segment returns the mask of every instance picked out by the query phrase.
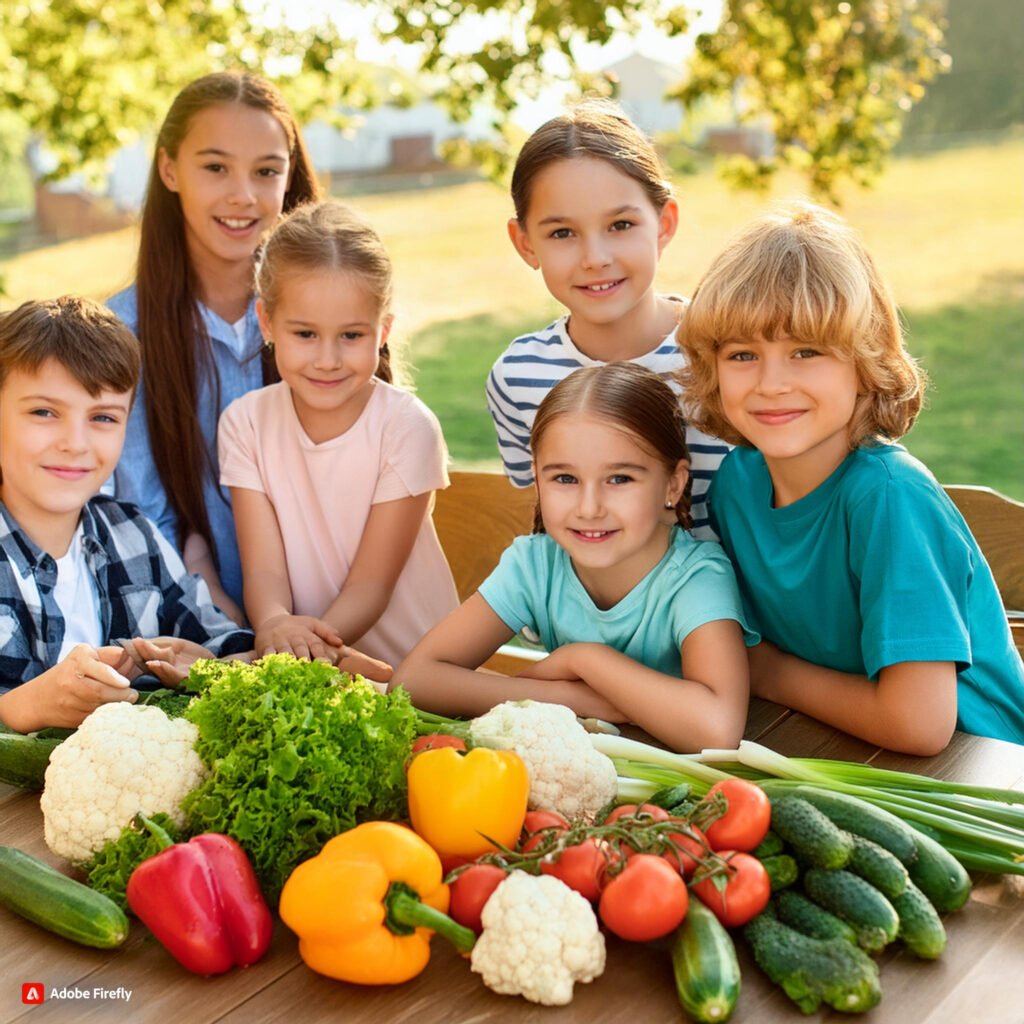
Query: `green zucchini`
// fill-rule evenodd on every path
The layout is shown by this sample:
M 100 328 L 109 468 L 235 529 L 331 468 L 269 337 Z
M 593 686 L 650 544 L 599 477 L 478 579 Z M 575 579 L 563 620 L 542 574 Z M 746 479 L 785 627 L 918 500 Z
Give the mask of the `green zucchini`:
M 0 903 L 21 916 L 63 937 L 84 945 L 105 949 L 117 947 L 125 941 L 129 927 L 127 917 L 112 900 L 63 874 L 47 864 L 16 848 L 0 845 Z
M 946 946 L 946 933 L 936 910 L 925 894 L 912 882 L 908 882 L 902 893 L 891 900 L 899 916 L 900 923 L 898 935 L 912 954 L 925 959 L 935 959 L 940 956 Z
M 878 952 L 897 937 L 900 920 L 892 904 L 874 887 L 859 876 L 843 870 L 834 871 L 812 868 L 804 874 L 804 888 L 810 898 L 851 926 L 856 933 L 859 946 L 870 953 Z
M 914 834 L 917 856 L 908 868 L 911 881 L 927 896 L 937 911 L 943 913 L 958 910 L 967 900 L 971 891 L 971 881 L 967 872 L 957 859 L 931 837 L 915 830 Z
M 822 811 L 840 828 L 871 840 L 891 852 L 905 865 L 909 865 L 917 855 L 915 840 L 916 831 L 892 814 L 855 797 L 840 793 L 822 791 L 809 787 L 801 786 L 794 790 L 786 790 L 795 793 Z M 766 784 L 765 791 L 770 791 Z
M 25 734 L 5 730 L 0 732 L 0 782 L 24 789 L 42 791 L 45 772 L 52 752 L 64 739 L 49 735 L 45 737 L 35 733 Z
M 816 867 L 828 869 L 839 869 L 846 865 L 850 858 L 853 848 L 853 840 L 849 833 L 840 828 L 824 813 L 807 801 L 798 796 L 785 796 L 772 801 L 771 827 L 802 859 Z
M 685 1013 L 699 1024 L 715 1024 L 729 1020 L 735 1008 L 740 989 L 740 971 L 734 943 L 726 930 L 711 911 L 694 897 L 690 901 L 687 914 L 672 938 L 671 954 L 678 997 Z
M 907 868 L 892 853 L 872 841 L 855 834 L 853 852 L 848 865 L 848 869 L 870 883 L 884 895 L 891 900 L 903 892 L 909 878 Z

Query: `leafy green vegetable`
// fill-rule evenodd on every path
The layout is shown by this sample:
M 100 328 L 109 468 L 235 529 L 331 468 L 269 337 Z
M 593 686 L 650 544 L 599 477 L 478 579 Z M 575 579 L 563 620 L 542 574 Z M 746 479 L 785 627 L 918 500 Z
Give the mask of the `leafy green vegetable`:
M 192 832 L 227 832 L 245 848 L 269 899 L 274 900 L 296 864 L 317 854 L 329 839 L 367 819 L 401 819 L 406 813 L 405 763 L 416 733 L 416 714 L 405 691 L 399 688 L 383 696 L 361 677 L 342 674 L 328 664 L 275 653 L 251 665 L 240 662 L 196 661 L 187 685 L 200 693 L 185 714 L 201 731 L 196 750 L 212 774 L 182 803 Z
M 86 881 L 89 886 L 111 898 L 122 910 L 127 911 L 126 886 L 131 873 L 142 861 L 159 853 L 161 848 L 154 836 L 147 830 L 139 831 L 130 825 L 123 829 L 119 838 L 109 842 L 85 865 Z M 167 814 L 159 813 L 151 816 L 151 820 L 166 830 L 176 842 L 182 838 L 172 819 Z
M 187 708 L 193 697 L 193 693 L 172 689 L 157 689 L 139 698 L 138 704 L 158 707 L 171 719 L 183 717 Z

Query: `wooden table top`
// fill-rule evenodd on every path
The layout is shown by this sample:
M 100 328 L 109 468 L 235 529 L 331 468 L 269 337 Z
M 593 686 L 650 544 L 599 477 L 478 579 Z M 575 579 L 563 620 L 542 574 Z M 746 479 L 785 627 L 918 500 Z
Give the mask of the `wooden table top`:
M 564 1008 L 543 1007 L 490 992 L 448 944 L 435 938 L 431 963 L 417 979 L 397 987 L 362 988 L 317 976 L 299 960 L 295 937 L 278 921 L 269 955 L 257 965 L 209 980 L 186 973 L 136 920 L 126 944 L 116 951 L 93 951 L 56 937 L 0 907 L 0 1022 L 104 1021 L 266 1024 L 274 1021 L 443 1024 L 622 1022 L 677 1022 L 684 1019 L 677 1002 L 669 958 L 663 947 L 609 940 L 606 973 L 590 984 L 576 986 L 574 1001 Z M 967 906 L 945 919 L 950 941 L 938 962 L 917 961 L 896 944 L 881 956 L 883 998 L 880 1005 L 862 1018 L 870 1024 L 1016 1024 L 1024 1023 L 1024 902 L 1006 893 L 997 877 L 980 875 Z M 957 733 L 946 752 L 932 759 L 918 759 L 887 753 L 776 705 L 754 702 L 746 735 L 784 754 L 858 761 L 976 784 L 1024 789 L 1024 747 Z M 851 1018 L 828 1011 L 806 1017 L 759 972 L 742 940 L 738 941 L 743 987 L 734 1020 L 738 1024 L 793 1024 L 800 1020 L 835 1021 Z M 57 864 L 44 845 L 38 796 L 0 785 L 0 841 Z M 47 998 L 41 1007 L 21 1004 L 23 982 L 43 983 Z M 62 987 L 88 993 L 89 998 L 52 1000 L 51 992 Z M 95 994 L 95 990 L 130 990 L 128 1001 Z

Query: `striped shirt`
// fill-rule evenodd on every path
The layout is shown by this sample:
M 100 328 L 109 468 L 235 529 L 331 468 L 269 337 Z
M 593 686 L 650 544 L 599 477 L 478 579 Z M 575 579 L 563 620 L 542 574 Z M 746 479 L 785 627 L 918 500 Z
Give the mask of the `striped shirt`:
M 529 444 L 530 432 L 540 403 L 552 388 L 576 369 L 602 364 L 579 351 L 570 338 L 567 329 L 567 315 L 542 330 L 516 338 L 493 365 L 487 384 L 487 403 L 498 434 L 498 447 L 508 479 L 518 488 L 533 484 L 532 462 Z M 687 441 L 691 459 L 693 534 L 700 539 L 717 539 L 709 524 L 706 503 L 706 493 L 713 475 L 731 448 L 727 443 L 687 426 Z M 672 331 L 654 350 L 630 361 L 652 370 L 668 382 L 675 392 L 680 391 L 673 374 L 686 363 Z
M 90 499 L 81 512 L 83 564 L 96 583 L 103 640 L 167 635 L 193 640 L 219 656 L 252 649 L 253 633 L 237 626 L 213 605 L 207 586 L 199 576 L 188 574 L 178 555 L 156 527 L 132 505 L 102 495 Z M 38 548 L 0 502 L 0 693 L 40 675 L 58 662 L 65 632 L 65 621 L 54 595 L 58 569 L 54 557 Z

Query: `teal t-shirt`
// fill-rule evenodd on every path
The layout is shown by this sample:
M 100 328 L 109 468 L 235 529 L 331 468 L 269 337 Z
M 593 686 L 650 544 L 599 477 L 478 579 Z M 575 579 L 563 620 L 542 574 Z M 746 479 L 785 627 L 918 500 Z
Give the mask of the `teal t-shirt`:
M 855 449 L 821 486 L 788 507 L 772 508 L 773 488 L 765 461 L 758 451 L 741 447 L 730 454 L 712 481 L 711 522 L 736 567 L 742 595 L 754 623 L 768 641 L 808 662 L 875 679 L 883 667 L 907 661 L 955 661 L 958 673 L 958 728 L 969 733 L 1024 743 L 1024 667 L 1013 643 L 1001 599 L 988 565 L 958 510 L 926 468 L 897 444 Z
M 573 642 L 596 642 L 612 647 L 644 665 L 672 676 L 683 677 L 680 650 L 684 638 L 699 625 L 719 619 L 733 619 L 743 624 L 748 646 L 759 642 L 759 636 L 747 628 L 733 568 L 718 542 L 697 540 L 680 528 L 673 529 L 668 551 L 659 562 L 620 602 L 608 609 L 598 608 L 579 580 L 565 551 L 545 534 L 518 537 L 504 553 L 497 567 L 478 590 L 500 619 L 516 634 L 524 630 L 538 638 L 548 652 Z

